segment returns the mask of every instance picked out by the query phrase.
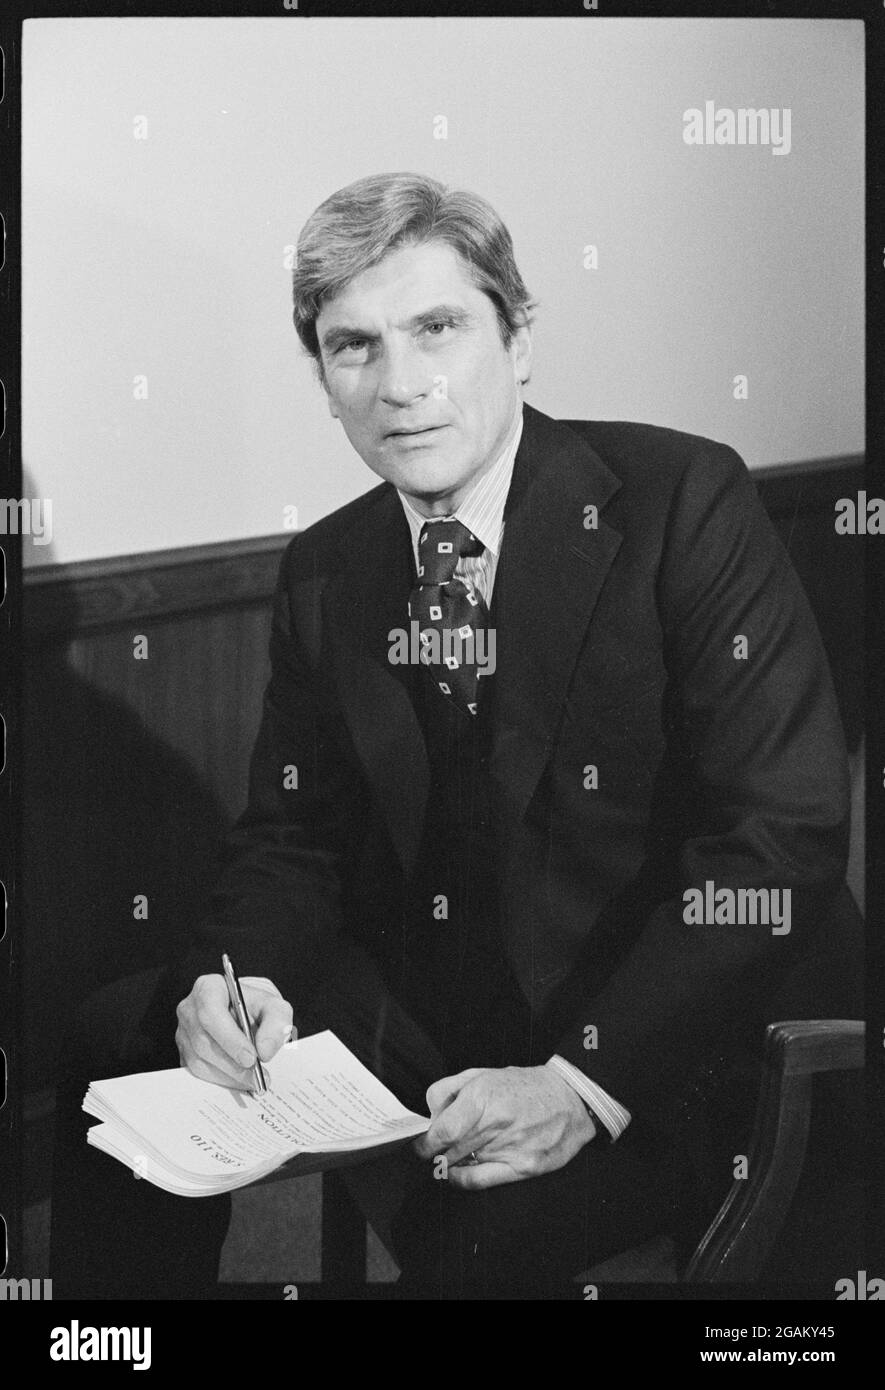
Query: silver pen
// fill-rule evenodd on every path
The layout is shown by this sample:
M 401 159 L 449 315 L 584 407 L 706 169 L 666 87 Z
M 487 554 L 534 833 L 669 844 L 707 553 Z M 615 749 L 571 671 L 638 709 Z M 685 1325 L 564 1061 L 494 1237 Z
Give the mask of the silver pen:
M 268 1089 L 266 1078 L 259 1058 L 252 1027 L 246 1007 L 239 980 L 228 954 L 222 953 L 223 970 L 229 994 L 231 1009 L 235 1016 L 241 1030 L 248 1039 L 255 1052 L 256 1060 L 252 1072 L 254 1084 L 252 1093 L 265 1094 Z

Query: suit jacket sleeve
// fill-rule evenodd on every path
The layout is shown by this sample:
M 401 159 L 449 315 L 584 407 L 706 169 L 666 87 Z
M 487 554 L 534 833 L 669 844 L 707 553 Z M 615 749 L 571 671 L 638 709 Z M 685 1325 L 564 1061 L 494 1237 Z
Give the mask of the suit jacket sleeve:
M 669 680 L 665 713 L 682 775 L 690 830 L 681 843 L 667 898 L 655 906 L 599 995 L 588 999 L 555 1048 L 639 1117 L 672 1131 L 688 1080 L 738 1032 L 754 1030 L 773 985 L 802 952 L 844 877 L 848 849 L 849 789 L 844 739 L 826 657 L 808 602 L 743 462 L 732 450 L 713 446 L 686 466 L 673 496 L 657 576 L 658 608 Z M 791 892 L 791 931 L 775 936 L 767 925 L 687 925 L 682 892 L 710 881 L 719 887 L 767 887 Z M 598 1028 L 598 1049 L 584 1050 L 585 1025 Z M 745 660 L 735 642 L 746 637 Z

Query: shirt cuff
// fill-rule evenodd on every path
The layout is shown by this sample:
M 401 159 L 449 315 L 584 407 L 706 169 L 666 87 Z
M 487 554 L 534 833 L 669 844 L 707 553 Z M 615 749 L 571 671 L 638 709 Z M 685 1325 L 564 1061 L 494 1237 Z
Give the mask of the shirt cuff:
M 546 1063 L 576 1090 L 595 1118 L 602 1122 L 613 1141 L 617 1140 L 628 1126 L 632 1118 L 630 1112 L 616 1101 L 601 1087 L 589 1079 L 576 1067 L 555 1053 Z

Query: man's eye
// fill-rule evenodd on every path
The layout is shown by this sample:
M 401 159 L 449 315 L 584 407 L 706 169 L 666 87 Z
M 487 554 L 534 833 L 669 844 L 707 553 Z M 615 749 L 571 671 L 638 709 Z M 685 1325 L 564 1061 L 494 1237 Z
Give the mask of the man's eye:
M 338 350 L 338 352 L 350 350 L 358 350 L 365 346 L 366 340 L 361 338 L 355 338 L 342 343 Z
M 425 331 L 433 333 L 433 336 L 439 336 L 439 332 L 434 332 L 434 330 L 443 330 L 452 326 L 449 321 L 433 321 L 425 325 Z

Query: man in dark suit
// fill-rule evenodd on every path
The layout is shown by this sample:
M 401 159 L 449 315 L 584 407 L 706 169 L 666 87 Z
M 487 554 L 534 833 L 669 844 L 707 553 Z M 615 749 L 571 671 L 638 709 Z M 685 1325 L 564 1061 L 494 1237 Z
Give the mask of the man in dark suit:
M 271 678 L 251 770 L 249 805 L 231 835 L 210 917 L 180 969 L 178 1054 L 198 1077 L 246 1089 L 253 1055 L 229 1015 L 218 955 L 229 949 L 244 977 L 262 1059 L 272 1058 L 294 1023 L 301 1033 L 329 1026 L 411 1107 L 429 1106 L 433 1123 L 413 1150 L 372 1171 L 406 1297 L 558 1296 L 590 1264 L 666 1228 L 690 1245 L 730 1183 L 735 1145 L 746 1141 L 762 1033 L 780 989 L 813 954 L 843 904 L 849 806 L 846 754 L 827 661 L 806 599 L 738 456 L 723 444 L 646 425 L 553 420 L 521 402 L 531 363 L 531 305 L 502 222 L 483 200 L 413 175 L 361 179 L 315 211 L 301 235 L 295 278 L 295 326 L 316 363 L 331 412 L 382 484 L 296 537 L 285 552 L 274 605 Z M 827 1010 L 819 975 L 790 999 L 810 1015 Z

